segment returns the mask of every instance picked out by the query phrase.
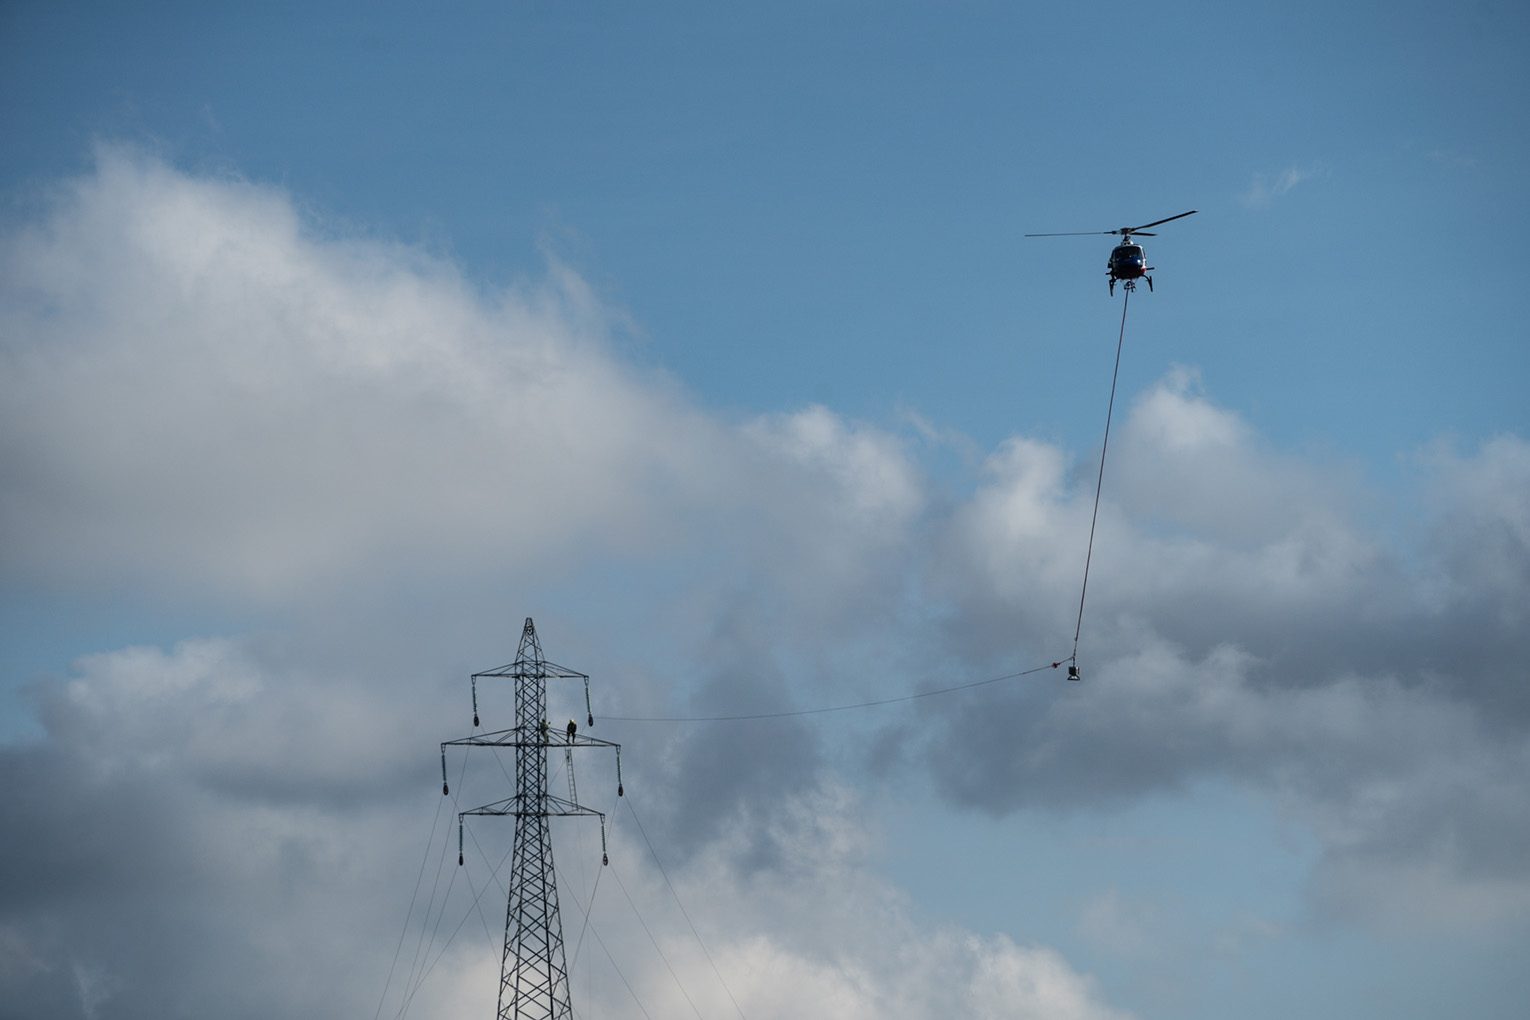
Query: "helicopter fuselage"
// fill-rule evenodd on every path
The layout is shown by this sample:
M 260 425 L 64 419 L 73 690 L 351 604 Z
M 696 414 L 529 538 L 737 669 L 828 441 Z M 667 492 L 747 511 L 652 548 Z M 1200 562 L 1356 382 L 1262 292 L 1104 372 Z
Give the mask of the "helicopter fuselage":
M 1125 282 L 1127 289 L 1132 289 L 1137 279 L 1145 279 L 1151 291 L 1152 287 L 1152 277 L 1147 274 L 1154 268 L 1147 265 L 1145 251 L 1142 246 L 1128 241 L 1116 246 L 1111 252 L 1107 266 L 1109 281 L 1109 290 L 1113 295 L 1115 284 L 1119 281 Z
M 1144 277 L 1149 268 L 1146 263 L 1145 252 L 1142 246 L 1132 243 L 1124 243 L 1115 247 L 1111 253 L 1108 264 L 1108 271 L 1115 280 L 1134 280 Z

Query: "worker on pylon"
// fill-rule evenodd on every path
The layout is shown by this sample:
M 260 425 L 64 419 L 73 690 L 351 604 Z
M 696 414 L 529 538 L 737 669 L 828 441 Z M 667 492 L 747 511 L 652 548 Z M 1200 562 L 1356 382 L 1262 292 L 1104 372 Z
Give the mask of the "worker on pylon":
M 566 730 L 568 739 L 571 744 L 574 740 L 575 735 L 577 728 L 577 723 L 572 719 L 569 720 Z

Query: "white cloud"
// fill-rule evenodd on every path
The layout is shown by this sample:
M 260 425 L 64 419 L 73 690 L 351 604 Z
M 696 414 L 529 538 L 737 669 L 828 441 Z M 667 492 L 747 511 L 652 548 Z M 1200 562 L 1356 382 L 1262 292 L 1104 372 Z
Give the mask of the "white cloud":
M 849 523 L 859 528 L 900 528 L 917 512 L 924 496 L 918 478 L 900 443 L 885 432 L 849 425 L 823 406 L 813 406 L 796 413 L 755 421 L 747 431 L 763 446 L 788 460 L 823 475 L 835 485 L 827 498 L 853 515 Z
M 555 266 L 547 282 L 494 294 L 476 294 L 452 267 L 385 244 L 318 237 L 299 220 L 285 195 L 245 183 L 191 179 L 128 151 L 105 149 L 97 172 L 66 187 L 45 222 L 6 240 L 3 330 L 10 361 L 1 392 L 7 485 L 5 568 L 15 575 L 190 583 L 278 598 L 355 573 L 379 559 L 442 561 L 445 571 L 488 558 L 511 567 L 539 548 L 560 551 L 594 540 L 617 549 L 663 536 L 671 502 L 729 486 L 728 459 L 712 450 L 721 430 L 688 410 L 662 379 L 640 379 L 604 354 L 601 314 L 578 277 Z
M 672 381 L 626 367 L 607 350 L 608 316 L 582 279 L 554 261 L 545 279 L 486 293 L 468 284 L 453 266 L 384 242 L 324 236 L 301 219 L 281 192 L 239 181 L 195 179 L 133 152 L 105 147 L 95 172 L 63 186 L 37 223 L 4 239 L 0 317 L 9 368 L 0 378 L 0 463 L 8 483 L 0 505 L 0 565 L 10 576 L 51 584 L 200 593 L 277 605 L 334 600 L 341 590 L 510 576 L 552 579 L 604 555 L 690 559 L 737 578 L 817 575 L 797 589 L 804 617 L 828 614 L 888 585 L 885 568 L 923 508 L 922 482 L 901 440 L 816 406 L 731 427 L 699 412 Z
M 0 377 L 0 458 L 8 483 L 0 510 L 5 571 L 19 580 L 80 590 L 137 588 L 182 605 L 203 595 L 303 609 L 278 634 L 188 639 L 168 648 L 130 647 L 80 658 L 68 680 L 39 687 L 40 740 L 0 750 L 2 773 L 34 780 L 5 806 L 5 998 L 50 1015 L 191 1016 L 215 1000 L 228 1016 L 334 1016 L 373 1007 L 417 846 L 409 840 L 436 785 L 432 741 L 455 735 L 466 693 L 436 681 L 457 614 L 475 612 L 439 578 L 554 577 L 570 561 L 612 554 L 686 565 L 711 632 L 722 697 L 773 696 L 756 678 L 801 679 L 770 660 L 790 622 L 825 615 L 827 635 L 902 575 L 901 550 L 924 513 L 924 485 L 900 439 L 817 407 L 730 427 L 699 414 L 671 382 L 627 369 L 607 353 L 605 313 L 576 274 L 553 264 L 545 281 L 482 294 L 450 266 L 386 244 L 320 236 L 279 192 L 239 181 L 196 179 L 131 152 L 104 148 L 95 171 L 64 187 L 34 225 L 5 238 L 0 328 L 9 370 Z M 1052 951 L 954 930 L 933 940 L 912 923 L 895 890 L 857 873 L 866 838 L 843 794 L 825 783 L 810 732 L 785 740 L 779 728 L 760 740 L 681 738 L 628 771 L 628 787 L 673 774 L 672 801 L 655 793 L 655 835 L 678 838 L 673 858 L 702 884 L 691 903 L 754 1016 L 774 1016 L 793 983 L 819 987 L 842 1016 L 938 1014 L 956 972 L 977 1015 L 1002 1001 L 1057 1016 L 1110 1017 L 1087 981 Z M 456 1015 L 494 989 L 498 951 L 474 937 L 443 958 L 432 1000 L 413 1015 Z M 628 837 L 616 837 L 636 893 L 655 903 L 662 887 Z M 648 1002 L 683 1010 L 655 965 L 636 975 Z M 391 589 L 358 621 L 352 588 Z M 618 951 L 642 941 L 625 920 L 606 933 Z M 851 905 L 880 904 L 881 926 L 858 920 Z M 675 959 L 701 976 L 695 951 L 674 945 Z M 612 986 L 594 993 L 625 1013 L 625 994 Z M 727 598 L 766 612 L 728 617 Z
M 1080 910 L 1077 925 L 1080 935 L 1090 943 L 1114 955 L 1132 957 L 1151 955 L 1162 944 L 1152 936 L 1162 925 L 1150 904 L 1130 900 L 1113 887 L 1089 897 Z
M 839 787 L 827 786 L 792 795 L 781 841 L 792 849 L 782 869 L 741 878 L 729 862 L 743 842 L 734 832 L 677 878 L 680 896 L 702 932 L 721 933 L 707 941 L 727 989 L 718 982 L 698 945 L 688 937 L 665 940 L 665 954 L 678 968 L 683 986 L 705 1016 L 734 1014 L 728 990 L 750 1018 L 802 1016 L 807 1002 L 813 1015 L 854 1020 L 876 1016 L 912 1020 L 956 1013 L 969 1017 L 1124 1018 L 1128 1015 L 1106 1005 L 1094 983 L 1050 948 L 1021 944 L 1004 935 L 980 935 L 944 925 L 925 925 L 915 916 L 905 896 L 868 869 L 869 839 L 855 798 Z M 690 1007 L 663 967 L 652 967 L 640 996 L 652 1015 L 685 1015 Z M 632 890 L 645 915 L 661 916 L 676 909 L 655 876 L 647 874 L 643 891 Z M 613 1014 L 624 1011 L 626 990 L 616 987 L 600 1011 Z
M 1265 208 L 1300 185 L 1326 175 L 1326 171 L 1319 167 L 1290 166 L 1276 173 L 1255 172 L 1247 189 L 1241 197 L 1244 204 L 1252 208 Z
M 0 567 L 19 584 L 140 593 L 184 607 L 205 595 L 295 609 L 274 634 L 206 638 L 90 656 L 38 695 L 43 738 L 0 750 L 7 787 L 0 981 L 25 991 L 39 1015 L 83 1015 L 87 999 L 113 1015 L 189 1016 L 182 1004 L 226 1000 L 230 1016 L 329 1016 L 373 1007 L 381 974 L 358 966 L 397 930 L 396 901 L 376 897 L 419 867 L 411 834 L 435 782 L 431 742 L 457 734 L 466 695 L 440 678 L 487 615 L 475 596 L 531 593 L 581 570 L 594 579 L 586 635 L 621 615 L 665 624 L 654 645 L 597 655 L 636 665 L 611 694 L 622 705 L 767 710 L 902 693 L 935 662 L 954 682 L 1067 654 L 1097 465 L 1033 437 L 1012 436 L 988 457 L 970 497 L 936 494 L 907 441 L 817 406 L 732 426 L 705 415 L 671 381 L 637 372 L 608 353 L 606 312 L 577 274 L 553 263 L 542 280 L 484 293 L 446 264 L 393 245 L 321 236 L 277 190 L 192 176 L 110 148 L 33 223 L 1 244 Z M 1373 528 L 1375 498 L 1349 470 L 1272 450 L 1239 415 L 1208 398 L 1192 370 L 1177 370 L 1134 402 L 1111 453 L 1084 630 L 1085 684 L 989 688 L 981 719 L 931 698 L 917 733 L 890 728 L 957 802 L 990 811 L 1102 809 L 1209 775 L 1278 804 L 1318 840 L 1314 910 L 1387 922 L 1386 904 L 1407 900 L 1418 924 L 1492 925 L 1526 916 L 1527 724 L 1525 608 L 1530 601 L 1530 443 L 1507 435 L 1475 451 L 1429 450 L 1418 464 L 1428 527 Z M 1073 965 L 1021 935 L 915 923 L 916 909 L 863 866 L 875 831 L 840 785 L 870 782 L 852 738 L 798 720 L 755 729 L 666 731 L 627 759 L 629 789 L 650 791 L 655 833 L 674 856 L 683 892 L 750 1016 L 776 1016 L 783 988 L 813 989 L 836 1016 L 1117 1015 Z M 465 987 L 493 987 L 497 949 L 466 945 L 441 963 Z M 1133 904 L 1100 902 L 1090 922 L 1096 940 L 1133 948 Z M 655 963 L 639 979 L 668 1016 L 685 1009 Z M 662 881 L 631 864 L 638 901 L 662 911 Z M 431 1008 L 442 1017 L 482 1003 L 450 982 Z M 700 989 L 711 969 L 682 939 L 671 949 Z M 608 981 L 593 1000 L 624 1013 L 625 991 Z M 612 843 L 632 863 L 644 856 L 621 830 Z M 625 920 L 609 933 L 623 945 L 641 938 Z M 249 919 L 230 948 L 225 919 Z

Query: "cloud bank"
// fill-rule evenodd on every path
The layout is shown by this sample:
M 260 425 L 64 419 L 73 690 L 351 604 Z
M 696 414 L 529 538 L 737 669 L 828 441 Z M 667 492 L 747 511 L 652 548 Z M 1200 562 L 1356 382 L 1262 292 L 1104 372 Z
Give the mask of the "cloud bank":
M 1530 858 L 1509 848 L 1530 845 L 1530 812 L 1508 789 L 1529 777 L 1530 692 L 1524 672 L 1530 544 L 1524 509 L 1530 488 L 1526 441 L 1505 435 L 1466 455 L 1441 447 L 1419 458 L 1418 484 L 1431 517 L 1366 527 L 1386 515 L 1370 509 L 1341 471 L 1311 466 L 1266 449 L 1243 423 L 1199 394 L 1193 375 L 1174 373 L 1135 402 L 1113 465 L 1113 500 L 1103 509 L 1086 624 L 1089 683 L 1061 698 L 1028 690 L 1008 692 L 1009 705 L 975 720 L 952 712 L 928 747 L 927 763 L 951 795 L 992 812 L 1119 801 L 1215 775 L 1275 796 L 1317 834 L 1324 849 L 1318 909 L 1384 916 L 1395 912 L 1398 888 L 1427 881 L 1429 907 L 1410 900 L 1410 915 L 1438 909 L 1438 917 L 1523 920 L 1530 905 Z M 1078 543 L 1053 541 L 1077 527 L 1085 491 L 1069 483 L 1060 451 L 1017 439 L 990 459 L 988 482 L 954 520 L 946 570 L 965 640 L 996 651 L 1017 632 L 1014 621 L 1041 621 L 1019 631 L 1037 643 L 1067 627 L 1077 606 L 1054 599 L 1076 561 Z M 1374 875 L 1402 870 L 1415 877 L 1377 882 Z M 1394 528 L 1407 542 L 1400 548 L 1384 539 Z
M 465 731 L 457 641 L 503 615 L 574 576 L 594 587 L 554 618 L 587 639 L 621 616 L 652 623 L 656 645 L 551 657 L 624 681 L 598 690 L 612 715 L 774 711 L 902 692 L 937 665 L 965 680 L 1066 655 L 1073 631 L 1094 466 L 1039 438 L 1016 435 L 990 454 L 968 493 L 940 492 L 910 438 L 812 406 L 735 422 L 710 413 L 674 381 L 613 354 L 610 315 L 574 271 L 552 263 L 544 278 L 497 290 L 469 283 L 454 266 L 390 242 L 324 235 L 275 188 L 187 175 L 141 153 L 106 147 L 93 171 L 62 185 L 0 245 L 0 533 L 0 567 L 13 586 L 271 614 L 272 627 L 88 655 L 32 692 L 42 736 L 0 749 L 0 1016 L 185 1016 L 330 1016 L 374 1010 L 436 789 L 433 743 Z M 935 698 L 832 746 L 810 720 L 751 730 L 628 730 L 630 785 L 729 986 L 752 1018 L 798 1014 L 804 988 L 834 1017 L 992 1016 L 1115 1017 L 1128 1014 L 1055 950 L 1023 935 L 933 926 L 875 871 L 877 826 L 861 797 L 880 783 L 862 755 L 889 757 L 958 808 L 995 813 L 1105 810 L 1209 777 L 1274 802 L 1321 847 L 1308 889 L 1314 918 L 1392 924 L 1399 900 L 1424 928 L 1525 923 L 1530 908 L 1530 813 L 1518 793 L 1529 779 L 1530 442 L 1508 434 L 1472 450 L 1421 450 L 1400 510 L 1346 469 L 1270 449 L 1235 411 L 1216 405 L 1190 370 L 1177 370 L 1137 397 L 1113 451 L 1081 652 L 1087 682 L 1000 685 L 985 691 L 982 712 Z M 470 938 L 453 943 L 411 1016 L 480 1009 L 497 971 L 494 913 L 483 922 L 460 900 Z M 621 822 L 612 854 L 646 915 L 665 911 L 662 880 Z M 673 961 L 715 1015 L 729 1013 L 708 961 L 676 942 Z M 689 1010 L 661 965 L 633 974 L 639 996 L 666 1016 Z M 627 988 L 607 976 L 584 993 L 609 1012 L 630 1012 Z M 596 921 L 614 945 L 643 944 L 631 921 Z

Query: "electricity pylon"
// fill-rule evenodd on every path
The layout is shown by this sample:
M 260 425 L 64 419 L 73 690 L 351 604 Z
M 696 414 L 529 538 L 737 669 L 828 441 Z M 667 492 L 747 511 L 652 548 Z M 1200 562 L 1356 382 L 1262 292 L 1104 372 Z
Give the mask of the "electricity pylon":
M 602 863 L 607 864 L 604 814 L 578 804 L 573 780 L 572 755 L 573 747 L 609 747 L 615 750 L 619 797 L 622 793 L 619 745 L 578 734 L 573 720 L 565 727 L 550 727 L 546 719 L 548 679 L 583 679 L 588 725 L 593 726 L 588 676 L 545 660 L 531 617 L 526 618 L 514 663 L 472 675 L 474 726 L 479 727 L 477 684 L 480 678 L 503 678 L 515 681 L 516 727 L 441 743 L 444 794 L 450 793 L 446 778 L 446 750 L 447 746 L 514 747 L 516 759 L 516 791 L 514 796 L 459 813 L 459 866 L 462 862 L 462 820 L 469 815 L 512 815 L 516 819 L 497 1011 L 498 1020 L 557 1020 L 573 1017 L 549 825 L 551 816 L 595 816 L 601 821 Z M 547 752 L 548 747 L 564 747 L 569 770 L 570 799 L 548 794 Z

